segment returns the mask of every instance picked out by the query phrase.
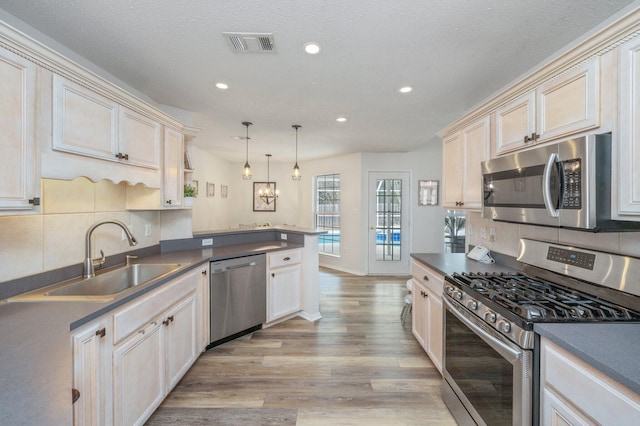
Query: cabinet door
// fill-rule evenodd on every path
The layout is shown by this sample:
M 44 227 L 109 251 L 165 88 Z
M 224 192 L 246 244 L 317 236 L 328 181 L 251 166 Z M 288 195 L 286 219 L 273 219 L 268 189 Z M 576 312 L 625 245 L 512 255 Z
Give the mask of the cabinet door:
M 502 106 L 496 110 L 496 128 L 495 151 L 497 155 L 519 149 L 534 142 L 524 138 L 530 138 L 536 131 L 536 123 L 535 92 L 531 91 Z
M 198 335 L 198 350 L 203 351 L 211 341 L 209 341 L 210 335 L 210 295 L 209 272 L 209 264 L 201 268 L 200 271 L 198 287 L 198 313 L 197 317 Z
M 164 330 L 160 321 L 154 321 L 123 343 L 115 348 L 113 355 L 114 377 L 114 424 L 126 426 L 143 424 L 163 400 L 165 393 L 165 355 Z
M 413 334 L 422 347 L 426 350 L 428 342 L 427 337 L 427 324 L 428 320 L 427 313 L 428 306 L 427 305 L 427 294 L 426 290 L 421 283 L 420 283 L 414 278 L 413 283 L 412 300 L 413 304 L 412 309 L 412 330 Z
M 118 150 L 118 104 L 83 87 L 54 74 L 53 79 L 53 149 L 63 151 L 95 157 L 111 161 L 119 161 L 116 157 Z
M 73 359 L 73 388 L 79 391 L 79 399 L 73 404 L 73 425 L 106 425 L 111 424 L 111 395 L 109 391 L 111 387 L 110 357 L 111 353 L 110 339 L 111 329 L 106 318 L 90 324 L 74 332 L 72 337 Z
M 427 290 L 427 324 L 426 337 L 427 341 L 426 348 L 427 353 L 438 370 L 442 373 L 443 347 L 443 306 L 441 298 L 437 296 L 432 292 Z
M 593 128 L 598 127 L 600 115 L 599 84 L 599 59 L 596 57 L 582 65 L 545 83 L 536 90 L 537 120 L 539 140 L 548 140 Z
M 169 128 L 165 128 L 164 137 L 164 159 L 163 182 L 163 207 L 180 207 L 182 203 L 183 187 L 183 177 L 182 173 L 183 167 L 183 135 L 175 130 Z
M 542 392 L 542 404 L 541 408 L 542 418 L 542 424 L 553 426 L 595 426 L 599 424 L 591 420 L 578 409 L 558 395 L 550 388 L 544 388 Z
M 463 142 L 459 132 L 444 139 L 443 146 L 443 208 L 456 209 L 459 205 L 462 199 L 463 178 L 464 158 L 464 151 Z
M 35 116 L 35 88 L 36 65 L 12 53 L 0 48 L 0 115 L 0 151 L 2 155 L 0 162 L 0 209 L 30 209 L 34 206 L 28 202 L 35 196 L 35 141 L 33 133 Z
M 163 321 L 166 333 L 167 363 L 167 393 L 177 384 L 193 363 L 197 357 L 196 341 L 196 298 L 194 293 L 169 311 Z
M 462 129 L 461 135 L 464 145 L 464 160 L 462 172 L 464 176 L 462 192 L 462 203 L 459 208 L 479 210 L 482 206 L 482 179 L 481 162 L 489 159 L 490 117 L 488 116 Z
M 634 39 L 621 47 L 620 55 L 620 107 L 619 126 L 620 130 L 617 149 L 618 169 L 617 189 L 618 199 L 617 213 L 622 220 L 640 220 L 640 40 Z
M 160 145 L 162 128 L 161 124 L 138 113 L 123 107 L 119 107 L 119 126 L 120 130 L 119 135 L 118 152 L 127 155 L 127 159 L 123 161 L 129 164 L 151 168 L 158 169 L 160 165 Z
M 271 270 L 268 279 L 268 304 L 267 321 L 270 322 L 301 310 L 301 268 L 299 264 L 289 267 L 284 267 Z

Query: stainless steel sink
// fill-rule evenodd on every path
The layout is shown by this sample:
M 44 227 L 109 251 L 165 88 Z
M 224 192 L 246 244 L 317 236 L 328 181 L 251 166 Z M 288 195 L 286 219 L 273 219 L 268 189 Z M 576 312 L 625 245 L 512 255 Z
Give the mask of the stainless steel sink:
M 9 299 L 9 301 L 104 301 L 112 299 L 117 295 L 132 288 L 160 278 L 180 268 L 181 264 L 137 264 L 120 267 L 100 274 L 90 278 L 77 278 L 17 296 Z

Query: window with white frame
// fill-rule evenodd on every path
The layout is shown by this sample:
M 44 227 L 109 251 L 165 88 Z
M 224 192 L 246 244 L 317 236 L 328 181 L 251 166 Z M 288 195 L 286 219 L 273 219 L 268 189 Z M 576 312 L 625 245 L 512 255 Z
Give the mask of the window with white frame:
M 329 174 L 316 177 L 315 223 L 316 229 L 327 230 L 327 233 L 319 235 L 319 252 L 321 253 L 339 256 L 340 252 L 340 174 Z

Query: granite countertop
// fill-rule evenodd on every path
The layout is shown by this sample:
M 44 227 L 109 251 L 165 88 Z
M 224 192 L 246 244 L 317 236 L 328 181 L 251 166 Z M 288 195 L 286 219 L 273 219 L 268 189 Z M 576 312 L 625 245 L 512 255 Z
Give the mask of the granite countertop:
M 582 360 L 640 395 L 640 335 L 640 323 L 560 323 L 550 324 L 538 323 L 533 326 L 535 332 L 557 344 Z M 488 265 L 467 258 L 465 254 L 434 254 L 412 253 L 413 258 L 423 264 L 445 275 L 450 275 L 456 272 L 518 272 L 517 267 L 497 263 Z
M 142 295 L 170 281 L 177 276 L 210 261 L 287 249 L 299 248 L 303 245 L 277 241 L 263 242 L 162 253 L 138 259 L 133 263 L 180 263 L 182 267 L 171 274 L 119 296 L 109 301 L 93 302 L 14 302 L 0 301 L 0 424 L 5 425 L 68 425 L 72 424 L 71 383 L 72 373 L 72 358 L 70 340 L 71 330 L 91 321 Z

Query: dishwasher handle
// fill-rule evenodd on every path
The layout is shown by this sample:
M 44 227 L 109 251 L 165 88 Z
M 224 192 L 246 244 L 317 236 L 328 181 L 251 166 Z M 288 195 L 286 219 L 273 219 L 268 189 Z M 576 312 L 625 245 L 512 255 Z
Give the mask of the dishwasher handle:
M 216 269 L 214 273 L 218 273 L 223 272 L 230 270 L 248 267 L 252 267 L 256 265 L 256 262 L 251 262 L 245 264 L 237 265 L 227 266 L 221 269 Z

